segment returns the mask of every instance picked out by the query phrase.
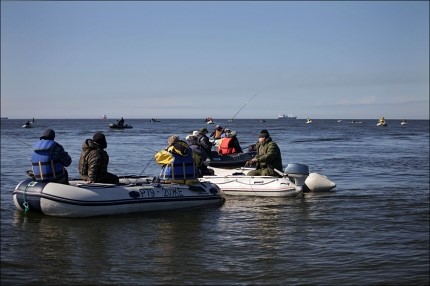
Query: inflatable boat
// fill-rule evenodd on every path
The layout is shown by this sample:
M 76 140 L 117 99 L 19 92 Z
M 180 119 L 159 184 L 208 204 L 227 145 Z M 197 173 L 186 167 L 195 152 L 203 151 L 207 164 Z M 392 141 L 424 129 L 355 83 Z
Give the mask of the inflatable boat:
M 134 128 L 130 125 L 126 125 L 128 124 L 123 125 L 119 125 L 114 123 L 110 123 L 109 126 L 109 128 L 114 129 L 129 129 Z
M 83 217 L 124 214 L 137 212 L 154 211 L 199 207 L 222 204 L 225 200 L 224 195 L 217 185 L 209 182 L 198 182 L 193 185 L 159 183 L 148 177 L 127 177 L 120 179 L 120 184 L 105 184 L 95 183 L 89 184 L 81 180 L 70 180 L 69 185 L 50 182 L 39 182 L 29 178 L 20 182 L 13 192 L 13 199 L 16 209 L 26 212 L 38 212 L 49 216 L 66 217 Z
M 218 168 L 212 168 L 214 171 L 214 176 L 205 176 L 199 180 L 203 182 L 209 182 L 217 184 L 226 195 L 270 196 L 279 197 L 284 197 L 295 196 L 303 192 L 316 192 L 329 191 L 336 187 L 336 184 L 324 176 L 317 173 L 309 173 L 309 169 L 307 165 L 297 163 L 287 164 L 287 166 L 283 172 L 278 171 L 281 177 L 269 176 L 247 176 L 246 174 L 255 168 L 248 167 L 244 167 L 232 169 Z
M 256 153 L 256 151 L 255 151 L 225 155 L 221 155 L 217 153 L 219 152 L 213 151 L 212 152 L 212 157 L 204 161 L 204 164 L 209 167 L 228 168 L 232 169 L 245 166 L 246 162 L 251 159 L 255 157 Z

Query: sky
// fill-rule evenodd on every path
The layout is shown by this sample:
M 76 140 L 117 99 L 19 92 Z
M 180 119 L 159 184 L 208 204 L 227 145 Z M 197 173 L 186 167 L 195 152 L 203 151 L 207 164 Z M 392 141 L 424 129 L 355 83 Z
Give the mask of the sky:
M 104 114 L 109 118 L 167 118 L 261 119 L 275 119 L 280 114 L 294 115 L 299 118 L 328 119 L 375 119 L 383 116 L 387 119 L 429 119 L 429 1 L 129 1 L 5 1 L 1 0 L 1 116 L 13 119 L 99 118 Z

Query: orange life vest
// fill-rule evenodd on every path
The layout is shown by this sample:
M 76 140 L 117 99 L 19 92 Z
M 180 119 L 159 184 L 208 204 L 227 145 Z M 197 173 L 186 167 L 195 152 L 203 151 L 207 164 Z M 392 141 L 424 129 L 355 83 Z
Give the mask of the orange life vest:
M 225 137 L 227 138 L 222 138 L 220 143 L 218 147 L 218 153 L 222 155 L 233 154 L 238 152 L 236 148 L 234 147 L 229 146 L 232 141 L 233 138 L 231 138 Z

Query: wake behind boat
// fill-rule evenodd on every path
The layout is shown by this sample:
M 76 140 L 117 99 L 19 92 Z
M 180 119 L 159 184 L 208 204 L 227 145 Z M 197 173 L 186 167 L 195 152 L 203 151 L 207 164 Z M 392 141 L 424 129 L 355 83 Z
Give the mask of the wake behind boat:
M 218 185 L 226 195 L 270 196 L 273 197 L 288 197 L 295 196 L 301 193 L 310 191 L 317 192 L 329 191 L 336 187 L 336 184 L 324 176 L 317 173 L 310 173 L 307 165 L 296 163 L 287 165 L 281 177 L 267 176 L 249 176 L 245 175 L 254 168 L 243 167 L 234 169 L 213 168 L 215 175 L 211 176 L 204 176 L 200 181 L 209 181 Z
M 167 210 L 207 206 L 220 204 L 224 203 L 224 195 L 217 185 L 209 182 L 198 182 L 193 185 L 159 183 L 147 177 L 125 177 L 120 180 L 120 184 L 103 184 L 97 183 L 89 184 L 81 180 L 69 180 L 70 185 L 48 182 L 37 182 L 30 178 L 20 182 L 16 187 L 13 193 L 13 199 L 16 209 L 26 212 L 38 212 L 49 216 L 68 217 L 84 217 L 122 214 L 139 212 Z

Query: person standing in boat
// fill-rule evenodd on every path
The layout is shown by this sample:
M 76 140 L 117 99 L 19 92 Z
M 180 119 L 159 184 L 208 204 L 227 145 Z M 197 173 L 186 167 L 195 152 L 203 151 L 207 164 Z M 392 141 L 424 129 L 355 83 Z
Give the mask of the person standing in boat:
M 227 133 L 226 132 L 226 137 L 222 138 L 218 147 L 218 153 L 221 155 L 225 155 L 232 154 L 241 153 L 243 152 L 239 142 L 237 138 L 237 133 L 236 131 L 232 131 Z
M 119 119 L 117 123 L 119 127 L 120 125 L 121 127 L 124 126 L 124 119 L 122 116 L 120 120 Z
M 86 139 L 82 145 L 82 151 L 80 156 L 79 165 L 79 171 L 81 178 L 89 183 L 100 183 L 119 184 L 119 179 L 117 175 L 108 172 L 109 157 L 107 153 L 104 149 L 107 148 L 107 142 L 104 134 L 100 132 L 96 132 L 91 139 Z
M 201 163 L 200 157 L 194 152 L 192 150 L 185 141 L 180 140 L 177 135 L 172 135 L 167 140 L 168 146 L 164 149 L 156 153 L 154 157 L 157 163 L 162 166 L 159 178 L 167 182 L 173 183 L 190 184 L 194 184 L 198 182 L 199 172 L 198 167 Z
M 68 173 L 66 167 L 70 166 L 72 160 L 68 153 L 64 150 L 63 146 L 55 141 L 55 131 L 52 129 L 46 129 L 38 141 L 33 144 L 32 165 L 32 170 L 33 174 L 31 176 L 35 178 L 36 181 L 51 182 L 69 184 L 68 179 Z
M 247 173 L 248 176 L 280 176 L 275 170 L 283 171 L 282 159 L 280 150 L 277 144 L 271 138 L 268 131 L 264 128 L 259 134 L 258 142 L 256 144 L 256 149 L 257 153 L 255 157 L 247 162 L 247 165 L 256 165 L 256 170 L 253 170 Z

